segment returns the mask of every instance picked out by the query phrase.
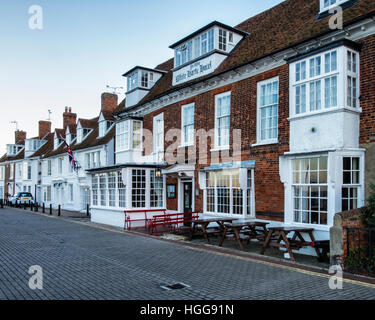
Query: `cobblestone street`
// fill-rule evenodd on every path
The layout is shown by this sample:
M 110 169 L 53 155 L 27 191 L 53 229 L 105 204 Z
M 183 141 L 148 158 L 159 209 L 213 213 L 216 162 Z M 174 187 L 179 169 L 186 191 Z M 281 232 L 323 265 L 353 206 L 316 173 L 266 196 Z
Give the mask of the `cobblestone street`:
M 240 299 L 248 300 L 259 299 L 355 299 L 375 299 L 375 286 L 368 286 L 351 282 L 344 282 L 344 290 L 330 290 L 327 277 L 233 257 L 205 250 L 199 250 L 178 244 L 126 233 L 122 234 L 98 229 L 57 218 L 51 218 L 19 210 L 7 208 L 0 210 L 0 299 L 97 299 L 101 300 L 114 299 L 136 300 L 201 299 L 213 300 Z M 28 285 L 30 276 L 27 271 L 33 264 L 43 267 L 43 290 L 31 290 Z M 182 283 L 190 286 L 184 289 L 167 291 L 160 286 L 175 283 Z

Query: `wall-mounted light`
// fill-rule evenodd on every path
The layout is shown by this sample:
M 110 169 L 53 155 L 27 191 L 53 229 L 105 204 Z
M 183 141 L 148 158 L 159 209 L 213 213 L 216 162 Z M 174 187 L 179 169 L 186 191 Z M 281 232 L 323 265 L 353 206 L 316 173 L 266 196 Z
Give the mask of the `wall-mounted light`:
M 160 178 L 162 173 L 161 174 L 161 169 L 159 169 L 161 168 L 157 169 L 155 174 L 157 178 Z

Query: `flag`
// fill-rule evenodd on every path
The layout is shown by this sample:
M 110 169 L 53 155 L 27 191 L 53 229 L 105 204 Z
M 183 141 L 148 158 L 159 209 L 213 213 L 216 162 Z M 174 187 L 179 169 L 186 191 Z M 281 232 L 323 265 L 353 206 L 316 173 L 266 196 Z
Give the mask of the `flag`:
M 60 135 L 61 141 L 62 139 L 67 148 L 67 152 L 69 157 L 69 161 L 73 170 L 77 172 L 78 172 L 78 163 L 75 159 L 70 147 L 66 140 Z

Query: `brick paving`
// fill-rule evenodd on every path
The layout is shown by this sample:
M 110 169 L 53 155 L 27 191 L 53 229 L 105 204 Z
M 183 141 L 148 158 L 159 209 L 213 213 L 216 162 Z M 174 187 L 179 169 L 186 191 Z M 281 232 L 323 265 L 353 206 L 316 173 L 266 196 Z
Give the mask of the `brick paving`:
M 328 278 L 220 254 L 206 250 L 198 250 L 176 243 L 124 233 L 118 233 L 94 228 L 59 218 L 51 218 L 26 211 L 6 208 L 0 210 L 0 299 L 50 299 L 145 300 L 192 300 L 234 300 L 284 299 L 288 300 L 341 299 L 375 299 L 375 288 L 345 281 L 343 290 L 331 290 L 328 286 Z M 43 290 L 32 291 L 28 286 L 29 277 L 28 270 L 31 265 L 39 265 L 43 268 L 44 286 Z M 181 282 L 190 286 L 182 290 L 166 291 L 159 286 Z

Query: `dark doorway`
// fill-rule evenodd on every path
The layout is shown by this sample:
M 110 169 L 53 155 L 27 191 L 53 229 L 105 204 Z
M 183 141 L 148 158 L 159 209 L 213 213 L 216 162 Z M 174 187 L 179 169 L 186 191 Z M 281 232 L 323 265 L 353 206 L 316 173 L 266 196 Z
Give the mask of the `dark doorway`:
M 183 189 L 184 191 L 183 196 L 184 194 L 183 199 L 184 213 L 190 213 L 193 211 L 192 208 L 192 182 L 183 182 Z M 186 223 L 183 225 L 187 226 L 191 226 L 191 223 Z M 189 217 L 189 215 L 185 215 L 185 217 Z

